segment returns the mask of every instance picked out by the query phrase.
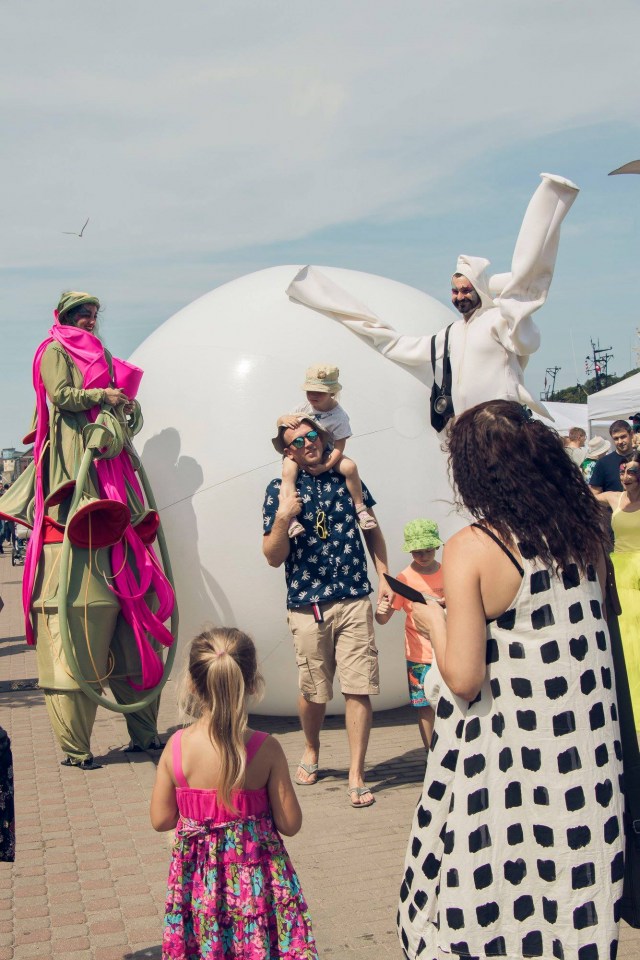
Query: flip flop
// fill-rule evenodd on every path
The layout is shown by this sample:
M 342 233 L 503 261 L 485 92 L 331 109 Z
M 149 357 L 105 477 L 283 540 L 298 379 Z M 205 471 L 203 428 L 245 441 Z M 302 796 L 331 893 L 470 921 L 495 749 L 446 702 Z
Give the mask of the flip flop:
M 372 796 L 369 801 L 362 803 L 353 803 L 352 795 L 355 793 L 358 798 L 368 793 L 372 793 L 371 789 L 367 786 L 362 787 L 354 786 L 349 786 L 347 792 L 350 798 L 351 807 L 358 809 L 369 807 L 375 803 L 375 797 Z
M 308 764 L 300 761 L 297 766 L 302 769 L 310 776 L 314 776 L 314 779 L 310 780 L 304 780 L 294 777 L 294 782 L 299 785 L 304 786 L 308 786 L 315 785 L 318 780 L 318 763 Z

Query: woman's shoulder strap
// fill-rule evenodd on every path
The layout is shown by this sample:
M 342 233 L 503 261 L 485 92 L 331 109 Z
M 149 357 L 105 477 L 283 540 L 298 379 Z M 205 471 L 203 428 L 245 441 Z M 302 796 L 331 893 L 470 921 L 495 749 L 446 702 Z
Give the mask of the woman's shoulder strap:
M 524 569 L 511 552 L 499 539 L 493 532 L 481 524 L 477 523 L 473 523 L 471 526 L 480 530 L 492 539 L 511 561 L 522 578 L 524 575 Z
M 246 745 L 246 761 L 247 765 L 252 761 L 257 752 L 269 735 L 268 733 L 258 731 L 254 731 Z
M 178 786 L 181 788 L 188 788 L 188 783 L 184 775 L 182 765 L 182 745 L 181 745 L 184 729 L 179 729 L 174 735 L 172 739 L 172 759 L 174 776 Z

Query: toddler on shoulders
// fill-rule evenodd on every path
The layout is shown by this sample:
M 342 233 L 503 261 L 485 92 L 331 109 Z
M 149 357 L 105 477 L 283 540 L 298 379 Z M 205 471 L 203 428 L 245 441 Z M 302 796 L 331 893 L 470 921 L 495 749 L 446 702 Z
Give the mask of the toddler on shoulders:
M 353 501 L 359 526 L 365 531 L 377 527 L 376 519 L 368 512 L 364 503 L 362 486 L 357 466 L 354 461 L 344 456 L 346 441 L 352 434 L 348 415 L 336 398 L 341 390 L 338 367 L 328 364 L 317 364 L 307 369 L 305 382 L 302 387 L 306 394 L 306 401 L 298 405 L 291 414 L 280 417 L 277 422 L 278 427 L 296 428 L 300 422 L 299 414 L 311 415 L 331 438 L 331 444 L 326 448 L 322 466 L 312 471 L 315 476 L 334 468 L 345 479 L 347 489 Z M 283 474 L 280 496 L 294 496 L 299 467 L 292 460 L 286 457 L 283 461 Z M 304 526 L 294 517 L 289 527 L 289 537 L 295 537 L 304 533 Z

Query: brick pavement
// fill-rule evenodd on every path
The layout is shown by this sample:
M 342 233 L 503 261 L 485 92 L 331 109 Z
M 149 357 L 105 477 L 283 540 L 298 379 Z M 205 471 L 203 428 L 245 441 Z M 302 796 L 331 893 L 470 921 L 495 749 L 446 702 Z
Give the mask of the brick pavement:
M 170 851 L 170 834 L 155 834 L 148 822 L 148 804 L 155 770 L 151 756 L 122 754 L 127 737 L 123 718 L 101 708 L 94 727 L 93 751 L 105 764 L 102 770 L 87 773 L 59 766 L 60 752 L 49 725 L 41 692 L 19 683 L 36 676 L 35 653 L 24 645 L 19 599 L 22 568 L 13 569 L 7 556 L 0 558 L 0 591 L 6 605 L 0 616 L 0 721 L 12 737 L 16 782 L 18 860 L 14 865 L 0 864 L 0 960 L 67 958 L 71 960 L 158 960 L 165 887 Z M 368 755 L 367 779 L 375 786 L 377 803 L 368 810 L 351 810 L 346 795 L 347 747 L 342 718 L 328 719 L 323 739 L 322 779 L 316 787 L 298 789 L 305 820 L 301 833 L 286 842 L 309 902 L 321 958 L 384 960 L 400 957 L 394 928 L 395 906 L 408 830 L 424 769 L 420 739 L 408 709 L 377 714 Z M 294 769 L 300 750 L 298 723 L 293 719 L 256 718 L 254 725 L 277 734 Z M 170 680 L 161 705 L 160 730 L 176 729 L 175 688 Z M 640 955 L 640 932 L 623 927 L 619 960 L 636 960 Z

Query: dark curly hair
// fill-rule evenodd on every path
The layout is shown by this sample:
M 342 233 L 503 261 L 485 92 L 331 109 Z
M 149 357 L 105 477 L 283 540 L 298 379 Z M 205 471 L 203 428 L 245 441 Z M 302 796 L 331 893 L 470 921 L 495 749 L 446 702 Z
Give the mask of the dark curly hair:
M 485 522 L 510 546 L 519 545 L 524 555 L 530 558 L 536 557 L 549 566 L 561 571 L 574 562 L 584 572 L 587 565 L 597 563 L 609 543 L 608 527 L 603 510 L 587 486 L 579 468 L 566 453 L 561 438 L 514 401 L 495 400 L 469 409 L 452 421 L 447 442 L 450 469 L 457 493 L 457 501 L 477 520 Z

